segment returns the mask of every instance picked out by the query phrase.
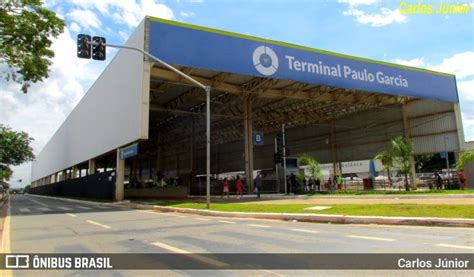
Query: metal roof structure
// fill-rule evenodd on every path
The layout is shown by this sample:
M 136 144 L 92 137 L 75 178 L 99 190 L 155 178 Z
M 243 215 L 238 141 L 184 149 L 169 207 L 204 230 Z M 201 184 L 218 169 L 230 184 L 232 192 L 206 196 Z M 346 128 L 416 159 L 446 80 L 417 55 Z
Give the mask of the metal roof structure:
M 181 67 L 181 70 L 199 81 L 212 87 L 211 109 L 212 121 L 212 143 L 225 143 L 243 138 L 243 99 L 248 97 L 252 100 L 254 127 L 259 130 L 268 133 L 280 130 L 282 122 L 294 127 L 302 125 L 329 123 L 334 120 L 344 116 L 370 109 L 402 104 L 408 102 L 412 97 L 381 94 L 292 81 L 268 78 L 244 76 L 236 74 L 215 72 L 208 70 Z M 150 129 L 158 130 L 165 135 L 161 139 L 162 144 L 175 144 L 179 141 L 189 139 L 192 129 L 190 122 L 194 116 L 205 115 L 205 102 L 203 90 L 186 84 L 181 78 L 174 73 L 161 67 L 154 67 L 151 71 L 150 104 Z M 197 134 L 197 140 L 203 140 L 205 136 L 204 125 L 200 127 L 201 132 Z M 204 124 L 204 120 L 196 120 L 198 124 Z

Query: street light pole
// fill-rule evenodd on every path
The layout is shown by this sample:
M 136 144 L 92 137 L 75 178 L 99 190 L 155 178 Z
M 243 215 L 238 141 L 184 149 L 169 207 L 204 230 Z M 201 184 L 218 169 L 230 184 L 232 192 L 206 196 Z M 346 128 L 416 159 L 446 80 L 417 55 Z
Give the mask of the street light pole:
M 126 49 L 137 51 L 150 58 L 176 73 L 192 83 L 205 90 L 206 94 L 206 192 L 207 208 L 210 208 L 210 146 L 211 140 L 210 131 L 210 101 L 211 87 L 205 85 L 179 70 L 171 65 L 147 52 L 142 49 L 130 46 L 126 46 L 110 44 L 102 44 L 108 47 Z M 92 41 L 90 44 L 95 45 Z
M 288 186 L 286 178 L 287 171 L 286 168 L 286 148 L 285 129 L 285 124 L 282 124 L 282 141 L 283 167 L 283 174 L 284 180 L 285 194 L 288 194 Z
M 280 186 L 279 173 L 278 171 L 279 163 L 277 158 L 275 161 L 275 172 L 277 184 L 277 193 L 280 193 Z M 275 150 L 274 154 L 276 158 L 278 155 L 278 140 L 276 135 L 274 140 L 275 146 Z
M 211 139 L 210 132 L 210 99 L 211 87 L 207 85 L 205 89 L 206 93 L 206 201 L 207 205 L 206 205 L 209 210 L 210 206 L 210 154 L 211 156 L 210 149 L 210 143 Z

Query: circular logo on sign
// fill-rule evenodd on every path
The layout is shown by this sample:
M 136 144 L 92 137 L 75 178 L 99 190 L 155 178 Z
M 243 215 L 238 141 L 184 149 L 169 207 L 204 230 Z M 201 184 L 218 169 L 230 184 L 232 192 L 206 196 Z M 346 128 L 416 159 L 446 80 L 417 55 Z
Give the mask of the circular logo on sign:
M 274 74 L 277 70 L 279 65 L 278 58 L 275 52 L 270 48 L 266 46 L 259 46 L 254 50 L 253 55 L 253 61 L 254 65 L 258 72 L 259 72 L 264 75 L 268 76 Z

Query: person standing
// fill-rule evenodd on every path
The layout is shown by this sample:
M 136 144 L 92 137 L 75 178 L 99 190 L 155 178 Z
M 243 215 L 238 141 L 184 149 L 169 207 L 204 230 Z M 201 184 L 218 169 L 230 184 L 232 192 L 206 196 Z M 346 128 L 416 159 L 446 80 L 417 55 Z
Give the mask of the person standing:
M 319 177 L 318 176 L 315 182 L 315 186 L 317 187 L 319 193 L 320 191 L 320 189 L 321 181 Z
M 315 181 L 313 177 L 310 177 L 309 180 L 309 185 L 308 183 L 309 189 L 310 191 L 314 191 L 315 189 Z
M 333 192 L 332 179 L 330 176 L 328 179 L 327 186 L 330 193 L 331 193 Z
M 464 172 L 464 171 L 465 170 L 461 169 L 458 175 L 461 185 L 461 187 L 460 185 L 461 190 L 465 190 L 465 189 L 467 182 Z
M 237 178 L 235 182 L 236 190 L 236 198 L 239 199 L 243 196 L 243 185 L 239 175 L 237 175 Z
M 257 193 L 257 197 L 260 198 L 260 194 L 263 186 L 262 182 L 263 183 L 260 173 L 258 174 L 257 175 L 255 179 L 254 178 L 255 192 Z
M 439 190 L 443 189 L 442 188 L 442 178 L 438 172 L 437 171 L 435 175 L 436 181 L 436 188 Z
M 291 172 L 290 176 L 291 192 L 295 194 L 296 192 L 296 176 L 292 173 Z
M 227 199 L 228 197 L 229 199 L 229 183 L 227 178 L 224 178 L 223 183 L 223 192 L 222 197 L 223 199 L 225 194 Z
M 342 190 L 343 186 L 343 184 L 344 180 L 343 180 L 342 176 L 337 175 L 336 179 L 337 181 L 337 188 L 338 190 Z

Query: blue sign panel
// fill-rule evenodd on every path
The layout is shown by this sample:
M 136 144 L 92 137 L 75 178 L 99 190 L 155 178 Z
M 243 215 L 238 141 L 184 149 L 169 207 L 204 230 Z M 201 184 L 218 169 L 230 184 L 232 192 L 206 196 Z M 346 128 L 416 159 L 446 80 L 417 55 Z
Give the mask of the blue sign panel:
M 440 154 L 440 158 L 443 159 L 445 159 L 447 156 L 447 152 L 441 152 Z
M 254 132 L 253 135 L 253 145 L 263 145 L 264 143 L 264 136 L 263 132 Z
M 119 157 L 122 160 L 126 159 L 130 157 L 132 157 L 138 154 L 138 144 L 136 143 L 121 149 L 120 148 Z
M 323 85 L 381 93 L 458 102 L 456 84 L 454 75 L 442 73 L 360 58 L 263 39 L 154 18 L 149 18 L 149 52 L 169 63 L 177 65 L 255 76 L 298 81 L 306 83 Z

